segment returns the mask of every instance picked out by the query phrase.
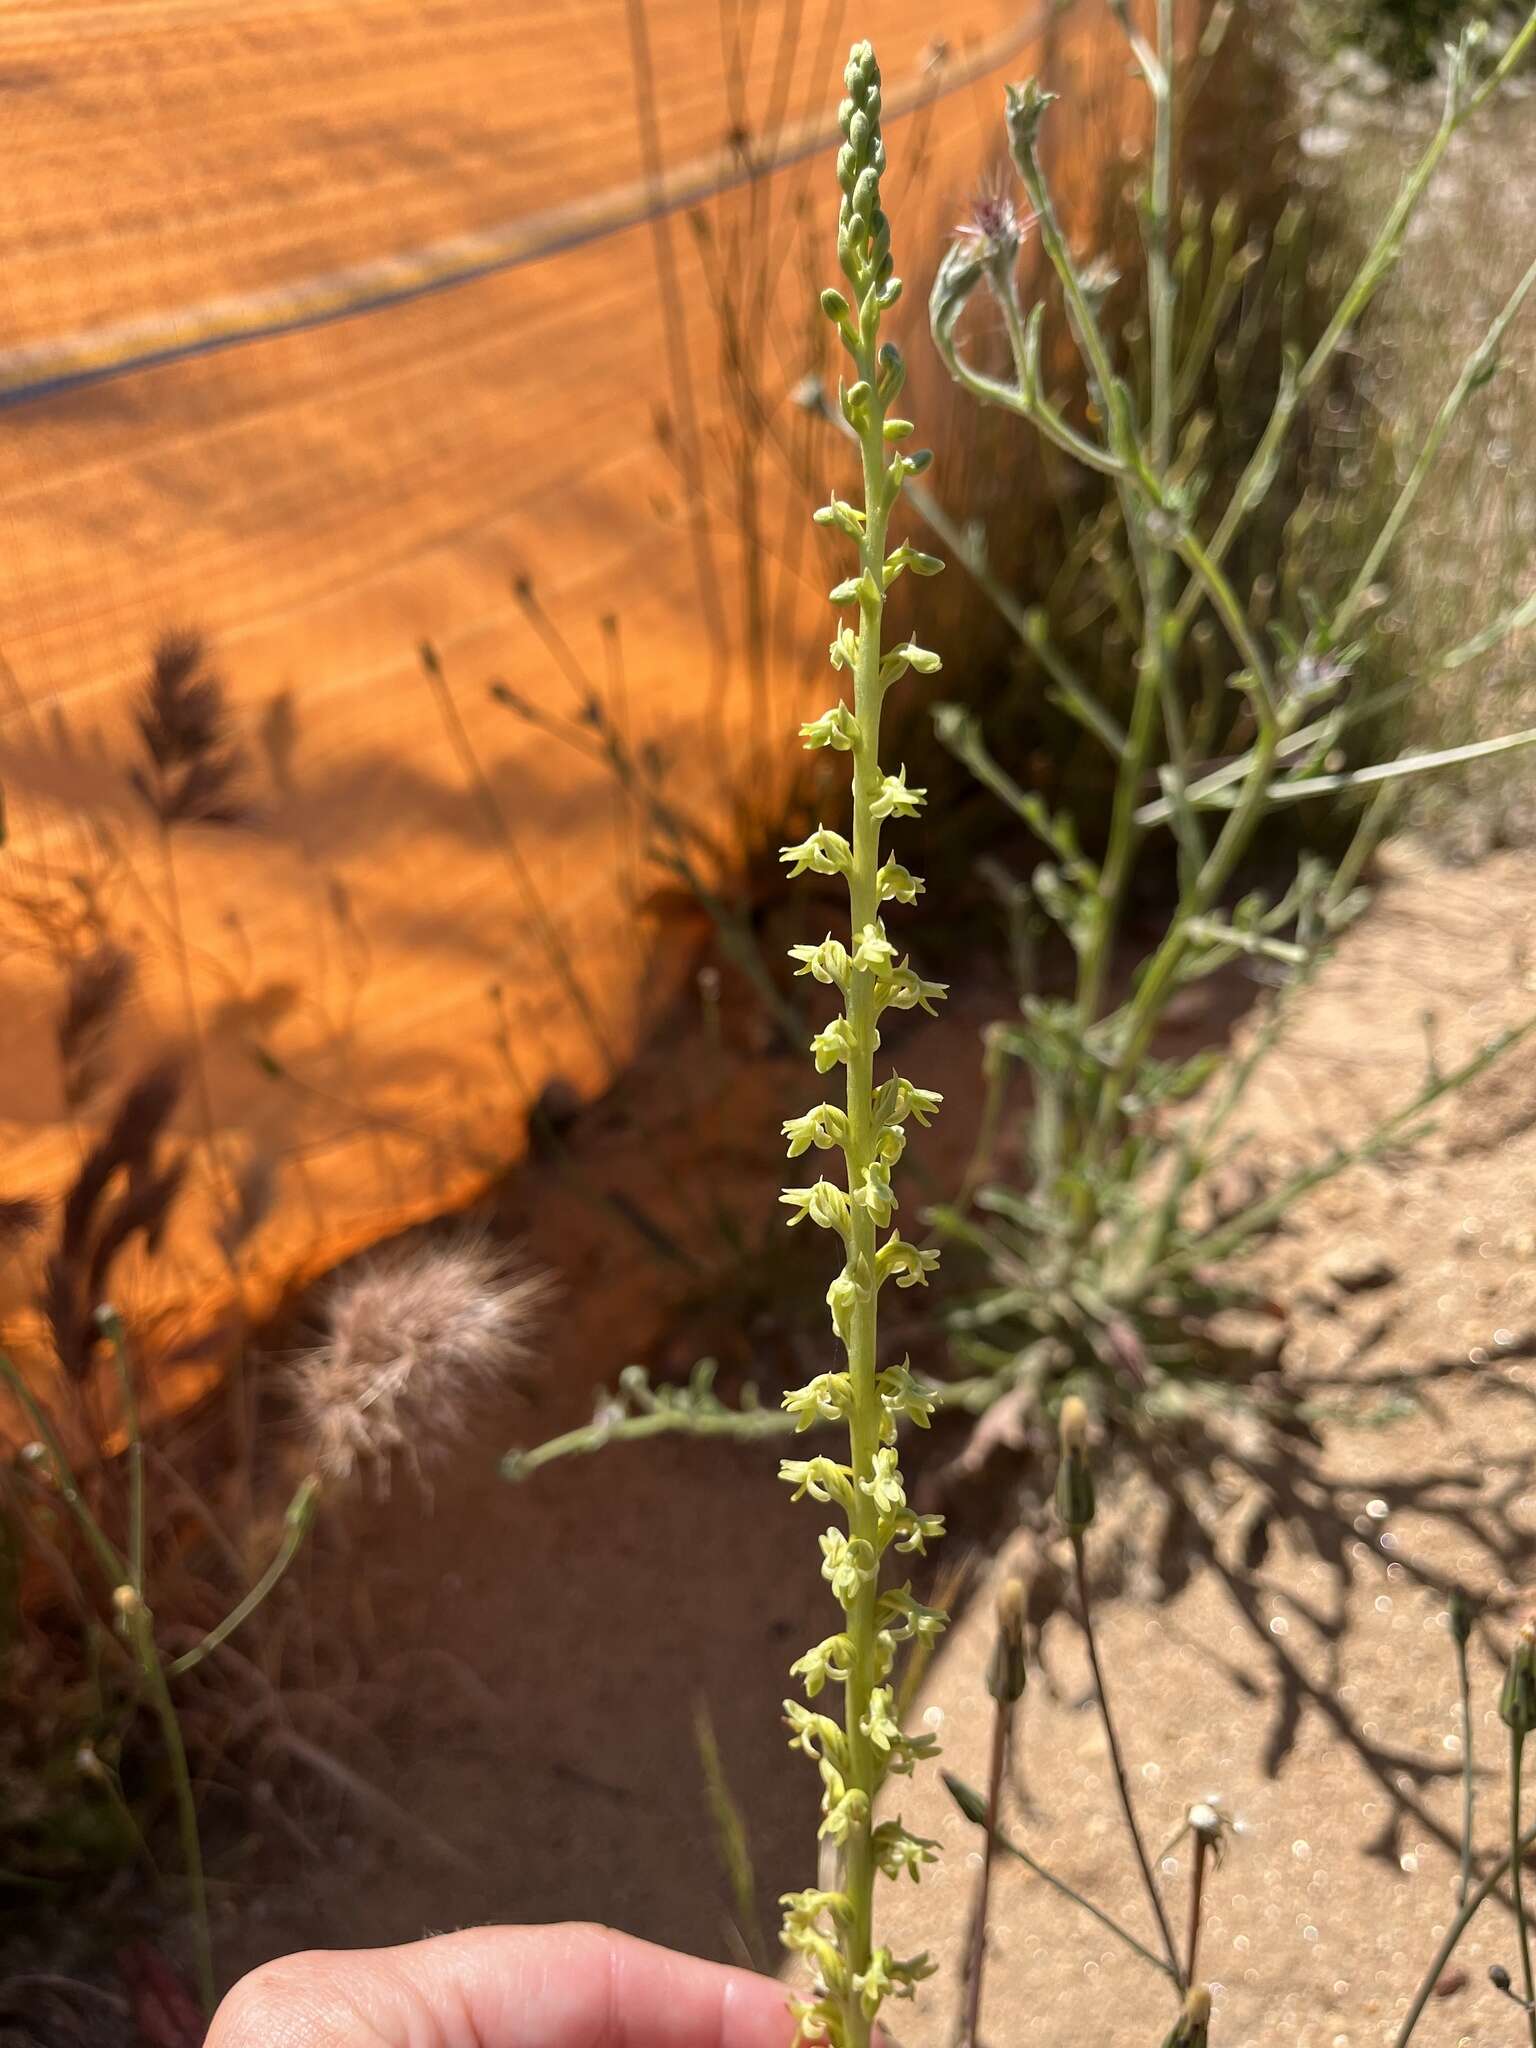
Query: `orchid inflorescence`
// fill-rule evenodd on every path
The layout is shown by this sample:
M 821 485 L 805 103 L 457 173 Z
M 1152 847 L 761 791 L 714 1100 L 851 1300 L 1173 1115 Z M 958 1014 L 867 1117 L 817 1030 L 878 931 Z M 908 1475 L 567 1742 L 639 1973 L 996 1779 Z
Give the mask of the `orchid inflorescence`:
M 798 972 L 840 992 L 845 1009 L 811 1040 L 818 1073 L 846 1068 L 846 1106 L 823 1103 L 783 1125 L 790 1157 L 839 1149 L 846 1160 L 845 1186 L 825 1179 L 784 1191 L 793 1225 L 807 1218 L 841 1238 L 846 1258 L 826 1297 L 846 1363 L 783 1397 L 798 1430 L 834 1421 L 848 1428 L 848 1462 L 825 1456 L 783 1461 L 782 1474 L 796 1494 L 841 1509 L 847 1522 L 821 1535 L 822 1571 L 844 1613 L 843 1625 L 792 1667 L 810 1701 L 841 1685 L 842 1721 L 793 1699 L 785 1704 L 792 1743 L 817 1762 L 823 1784 L 821 1837 L 837 1848 L 838 1886 L 788 1895 L 782 1939 L 811 1963 L 815 1988 L 796 2008 L 803 2038 L 862 2048 L 885 1997 L 908 1995 L 931 1967 L 925 1956 L 900 1961 L 872 1938 L 874 1875 L 917 1877 L 933 1846 L 873 1812 L 882 1785 L 934 1753 L 933 1738 L 902 1732 L 891 1675 L 902 1643 L 933 1641 L 945 1621 L 906 1585 L 881 1587 L 885 1554 L 920 1552 L 943 1531 L 940 1517 L 913 1510 L 904 1491 L 896 1437 L 903 1420 L 926 1428 L 934 1402 L 905 1363 L 877 1367 L 877 1306 L 883 1285 L 924 1285 L 938 1255 L 906 1240 L 892 1224 L 897 1202 L 890 1177 L 904 1150 L 908 1124 L 927 1126 L 941 1097 L 895 1075 L 875 1085 L 878 1019 L 887 1009 L 931 1009 L 945 989 L 919 975 L 886 934 L 883 905 L 913 903 L 922 881 L 879 847 L 884 821 L 917 816 L 925 793 L 879 763 L 879 723 L 884 693 L 909 669 L 931 674 L 939 657 L 911 642 L 881 650 L 885 595 L 904 571 L 932 576 L 944 565 L 902 541 L 887 552 L 888 525 L 906 480 L 927 466 L 929 454 L 902 452 L 913 425 L 891 413 L 906 376 L 899 351 L 879 338 L 880 318 L 900 296 L 879 189 L 885 165 L 879 68 L 867 41 L 851 50 L 841 111 L 839 261 L 851 292 L 827 290 L 821 301 L 854 365 L 854 381 L 839 386 L 842 415 L 862 451 L 863 508 L 833 497 L 814 517 L 857 545 L 858 570 L 830 592 L 834 605 L 858 608 L 858 628 L 841 623 L 830 649 L 833 668 L 853 674 L 853 696 L 801 728 L 806 745 L 852 756 L 852 839 L 824 825 L 781 853 L 792 871 L 847 877 L 851 936 L 792 948 Z

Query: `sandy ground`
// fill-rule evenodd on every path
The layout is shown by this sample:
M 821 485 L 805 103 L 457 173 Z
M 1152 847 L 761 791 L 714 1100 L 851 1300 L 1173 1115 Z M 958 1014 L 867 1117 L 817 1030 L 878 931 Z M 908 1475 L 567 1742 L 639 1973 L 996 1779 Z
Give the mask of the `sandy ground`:
M 673 1055 L 573 1135 L 562 1175 L 531 1168 L 502 1211 L 573 1284 L 550 1354 L 550 1390 L 528 1411 L 496 1417 L 426 1504 L 409 1489 L 359 1515 L 319 1558 L 306 1587 L 317 1639 L 354 1644 L 355 1684 L 288 1710 L 399 1800 L 412 1819 L 391 1833 L 308 1780 L 283 1783 L 283 1844 L 225 1872 L 222 1947 L 230 1968 L 301 1943 L 372 1943 L 471 1920 L 592 1916 L 711 1954 L 734 1946 L 695 1761 L 693 1708 L 706 1701 L 749 1829 L 762 1899 L 809 1878 L 813 1783 L 783 1749 L 774 1711 L 785 1666 L 825 1618 L 807 1521 L 781 1498 L 770 1454 L 672 1442 L 551 1469 L 527 1490 L 508 1490 L 492 1471 L 503 1436 L 531 1442 L 579 1417 L 591 1379 L 633 1355 L 678 1365 L 711 1336 L 641 1244 L 593 1207 L 594 1188 L 679 1229 L 692 1199 L 657 1163 L 676 1144 L 697 1160 L 689 1181 L 735 1201 L 773 1104 L 799 1089 L 793 1067 Z M 1349 2048 L 1388 2041 L 1451 1909 L 1458 1788 L 1454 1676 L 1439 1586 L 1452 1577 L 1506 1612 L 1530 1574 L 1533 1521 L 1528 1500 L 1536 1054 L 1518 1051 L 1451 1108 L 1415 1158 L 1359 1171 L 1315 1195 L 1259 1264 L 1298 1314 L 1289 1365 L 1333 1416 L 1308 1494 L 1343 1517 L 1345 1540 L 1337 1568 L 1303 1532 L 1281 1526 L 1247 1596 L 1208 1569 L 1170 1598 L 1132 1548 L 1126 1595 L 1105 1601 L 1102 1638 L 1139 1806 L 1154 1849 L 1175 1833 L 1189 1801 L 1215 1796 L 1242 1824 L 1211 1890 L 1202 1947 L 1224 2045 Z M 1456 872 L 1397 847 L 1378 904 L 1307 999 L 1253 1106 L 1254 1140 L 1275 1163 L 1356 1131 L 1418 1084 L 1426 1021 L 1447 1065 L 1529 1011 L 1536 904 L 1515 856 Z M 1001 1875 L 985 2035 L 1073 2048 L 1156 2042 L 1164 2026 L 1161 1982 L 1019 1869 Z M 1036 1854 L 1143 1934 L 1149 1917 L 1132 1880 L 1072 1623 L 1057 1618 L 1025 1706 L 1009 1825 Z M 948 2040 L 976 1843 L 930 1773 L 903 1802 L 904 1817 L 945 1851 L 921 1890 L 887 1894 L 884 1932 L 897 1948 L 930 1947 L 944 1969 L 897 2031 L 918 2048 Z M 984 1588 L 949 1638 L 916 1709 L 962 1777 L 982 1778 L 989 1708 L 980 1680 L 990 1629 Z M 1427 2047 L 1511 2040 L 1512 2013 L 1483 1983 L 1490 1961 L 1514 1962 L 1508 1919 L 1490 1907 L 1420 2028 Z M 964 1082 L 985 991 L 945 1027 L 924 1030 L 902 1057 L 955 1095 L 949 1156 L 925 1155 L 939 1178 L 963 1148 Z M 1476 1668 L 1481 1843 L 1498 1841 L 1505 1781 L 1493 1662 L 1480 1646 Z M 721 1328 L 770 1380 L 805 1340 L 775 1310 L 741 1301 Z M 1226 1473 L 1222 1558 L 1252 1502 Z M 1183 1924 L 1184 1850 L 1163 1866 L 1172 1913 Z M 1353 1291 L 1339 1282 L 1377 1263 L 1382 1284 Z M 738 1227 L 772 1232 L 765 1210 L 742 1208 Z

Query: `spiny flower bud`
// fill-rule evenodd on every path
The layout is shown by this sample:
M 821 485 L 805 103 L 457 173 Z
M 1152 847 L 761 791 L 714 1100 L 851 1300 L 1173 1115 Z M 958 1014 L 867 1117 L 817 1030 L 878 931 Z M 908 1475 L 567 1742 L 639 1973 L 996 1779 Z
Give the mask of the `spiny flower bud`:
M 1063 1401 L 1059 1415 L 1060 1457 L 1056 1488 L 1056 1505 L 1059 1518 L 1066 1533 L 1075 1540 L 1093 1523 L 1096 1505 L 1093 1479 L 1088 1454 L 1088 1412 L 1081 1399 L 1073 1394 Z
M 1523 1738 L 1536 1728 L 1536 1619 L 1529 1617 L 1521 1623 L 1512 1648 L 1506 1676 L 1499 1700 L 1499 1713 L 1512 1732 Z
M 992 1697 L 1001 1704 L 1012 1705 L 1023 1696 L 1027 1680 L 1025 1630 L 1027 1607 L 1026 1588 L 1018 1576 L 1010 1576 L 1003 1585 L 996 1604 L 997 1632 L 987 1678 L 987 1688 Z
M 1211 1999 L 1209 1990 L 1204 1986 L 1192 1986 L 1186 1996 L 1184 2010 L 1165 2039 L 1164 2048 L 1208 2048 Z
M 1057 96 L 1042 89 L 1036 79 L 1031 78 L 1022 85 L 1005 87 L 1005 122 L 1015 163 L 1024 171 L 1036 148 L 1040 124 L 1045 111 Z

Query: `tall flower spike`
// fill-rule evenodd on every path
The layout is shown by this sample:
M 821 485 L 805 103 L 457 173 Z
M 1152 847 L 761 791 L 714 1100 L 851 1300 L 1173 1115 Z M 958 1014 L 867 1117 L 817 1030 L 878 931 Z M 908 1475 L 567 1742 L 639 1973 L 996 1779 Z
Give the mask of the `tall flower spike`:
M 880 190 L 885 165 L 879 70 L 870 44 L 858 43 L 850 54 L 840 115 L 838 258 L 848 290 L 827 290 L 821 300 L 851 359 L 852 376 L 840 386 L 840 407 L 862 450 L 863 506 L 832 498 L 817 518 L 857 548 L 857 566 L 831 593 L 835 606 L 857 606 L 857 628 L 841 623 L 830 648 L 833 667 L 853 672 L 854 698 L 801 729 L 806 744 L 849 754 L 852 772 L 851 837 L 822 827 L 783 855 L 795 872 L 843 873 L 848 884 L 848 943 L 832 939 L 792 949 L 801 970 L 842 994 L 844 1009 L 811 1042 L 818 1072 L 846 1069 L 846 1111 L 822 1104 L 784 1125 L 791 1157 L 815 1147 L 844 1153 L 845 1184 L 787 1191 L 794 1221 L 807 1214 L 839 1233 L 846 1258 L 827 1292 L 834 1332 L 846 1355 L 845 1369 L 824 1372 L 784 1401 L 804 1427 L 817 1418 L 847 1421 L 848 1462 L 787 1460 L 782 1475 L 797 1491 L 842 1512 L 847 1525 L 822 1534 L 823 1573 L 843 1613 L 843 1626 L 793 1667 L 810 1697 L 841 1688 L 841 1724 L 786 1702 L 793 1744 L 814 1754 L 823 1780 L 821 1836 L 837 1848 L 837 1888 L 788 1895 L 782 1938 L 810 1967 L 812 1993 L 797 2009 L 803 2038 L 842 2048 L 868 2048 L 872 2026 L 886 1997 L 909 1997 L 929 1966 L 924 1956 L 900 1961 L 873 1939 L 875 1875 L 916 1877 L 933 1847 L 875 1809 L 883 1785 L 932 1753 L 932 1739 L 907 1737 L 895 1717 L 890 1679 L 900 1643 L 937 1634 L 944 1617 L 914 1601 L 909 1586 L 881 1590 L 887 1551 L 918 1552 L 940 1532 L 939 1519 L 910 1509 L 898 1464 L 898 1425 L 927 1423 L 928 1402 L 904 1365 L 879 1370 L 876 1321 L 882 1286 L 922 1284 L 936 1259 L 887 1231 L 897 1204 L 890 1177 L 903 1149 L 906 1119 L 926 1125 L 940 1098 L 894 1075 L 876 1088 L 877 1020 L 885 1008 L 929 1007 L 944 991 L 919 977 L 886 934 L 882 905 L 914 901 L 922 881 L 881 853 L 882 825 L 916 815 L 923 795 L 880 764 L 881 701 L 908 668 L 931 674 L 939 658 L 910 642 L 882 652 L 885 594 L 904 571 L 929 576 L 943 565 L 902 541 L 887 551 L 889 524 L 907 478 L 927 465 L 928 455 L 902 452 L 912 425 L 890 412 L 905 380 L 899 351 L 880 340 L 880 317 L 900 296 Z

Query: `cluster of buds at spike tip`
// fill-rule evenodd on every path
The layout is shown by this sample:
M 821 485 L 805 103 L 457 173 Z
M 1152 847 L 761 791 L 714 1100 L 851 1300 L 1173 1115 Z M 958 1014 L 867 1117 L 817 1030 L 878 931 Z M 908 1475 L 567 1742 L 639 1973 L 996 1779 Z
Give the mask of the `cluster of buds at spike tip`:
M 1208 2048 L 1211 2007 L 1211 1995 L 1206 1987 L 1197 1985 L 1190 1988 L 1186 1995 L 1183 2010 L 1165 2039 L 1163 2048 Z
M 1059 1438 L 1060 1452 L 1055 1497 L 1058 1517 L 1066 1534 L 1075 1541 L 1079 1540 L 1093 1522 L 1096 1509 L 1095 1491 L 1088 1446 L 1088 1414 L 1084 1401 L 1072 1394 L 1062 1402 L 1059 1418 Z
M 1528 1616 L 1521 1624 L 1512 1647 L 1499 1703 L 1499 1713 L 1506 1726 L 1515 1734 L 1523 1738 L 1536 1729 L 1536 1617 Z
M 911 642 L 882 649 L 885 597 L 901 574 L 933 575 L 943 564 L 903 541 L 888 547 L 888 528 L 904 485 L 930 458 L 903 449 L 914 428 L 892 410 L 906 377 L 899 351 L 880 340 L 880 317 L 900 295 L 880 193 L 885 160 L 879 68 L 867 42 L 850 52 L 840 115 L 838 255 L 846 287 L 821 296 L 852 363 L 838 400 L 862 453 L 862 503 L 832 498 L 814 517 L 857 549 L 856 568 L 830 592 L 833 605 L 857 611 L 840 622 L 830 648 L 833 669 L 852 675 L 852 696 L 801 727 L 805 744 L 851 757 L 852 833 L 821 826 L 781 855 L 793 871 L 844 876 L 850 897 L 849 934 L 792 948 L 798 971 L 837 993 L 843 1008 L 811 1041 L 817 1072 L 845 1071 L 844 1101 L 819 1104 L 783 1125 L 791 1159 L 813 1150 L 843 1154 L 843 1178 L 784 1190 L 792 1224 L 808 1220 L 839 1239 L 843 1262 L 826 1295 L 840 1358 L 783 1401 L 801 1429 L 834 1422 L 847 1428 L 847 1456 L 784 1460 L 782 1475 L 796 1495 L 840 1510 L 842 1522 L 821 1534 L 822 1572 L 841 1611 L 837 1629 L 793 1665 L 808 1701 L 841 1694 L 840 1716 L 792 1699 L 784 1707 L 793 1745 L 815 1761 L 822 1780 L 820 1836 L 835 1849 L 835 1883 L 785 1897 L 784 1943 L 808 1962 L 813 1988 L 796 2009 L 803 2039 L 864 2048 L 884 1998 L 908 1996 L 931 1968 L 925 1956 L 900 1961 L 873 1939 L 874 1878 L 918 1877 L 934 1846 L 875 1810 L 881 1790 L 934 1752 L 932 1737 L 910 1735 L 900 1727 L 894 1669 L 903 1644 L 932 1642 L 946 1621 L 885 1569 L 891 1554 L 923 1553 L 943 1523 L 909 1505 L 898 1458 L 900 1425 L 928 1426 L 932 1397 L 905 1363 L 879 1366 L 876 1326 L 881 1289 L 925 1284 L 938 1256 L 900 1236 L 893 1178 L 911 1125 L 926 1126 L 941 1098 L 895 1074 L 875 1083 L 880 1017 L 889 1010 L 932 1009 L 945 989 L 919 975 L 886 933 L 884 906 L 914 901 L 922 881 L 880 850 L 884 824 L 918 815 L 925 793 L 879 761 L 882 699 L 906 670 L 932 673 L 939 658 Z

